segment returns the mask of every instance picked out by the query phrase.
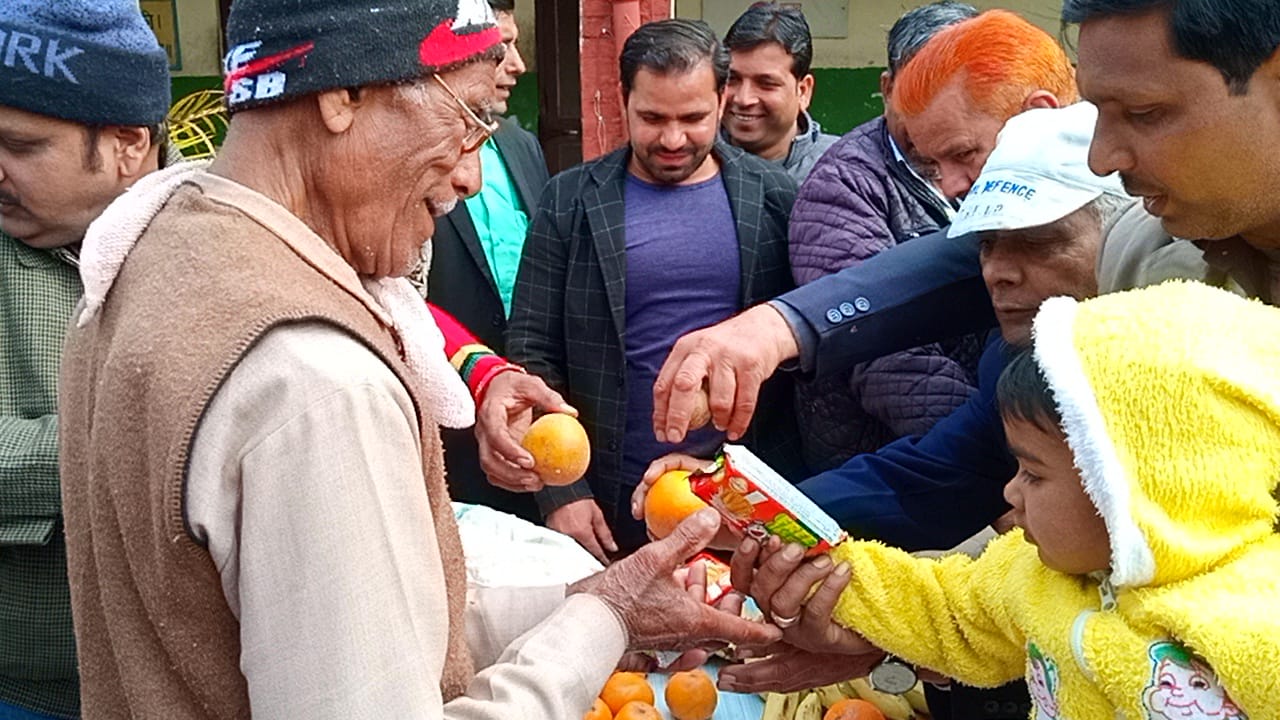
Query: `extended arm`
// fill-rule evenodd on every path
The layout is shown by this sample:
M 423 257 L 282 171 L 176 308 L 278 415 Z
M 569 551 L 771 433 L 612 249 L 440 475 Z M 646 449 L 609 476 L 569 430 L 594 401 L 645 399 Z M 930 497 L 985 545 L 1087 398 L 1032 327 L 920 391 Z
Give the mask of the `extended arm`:
M 980 365 L 980 387 L 966 403 L 922 436 L 899 439 L 874 453 L 855 456 L 840 467 L 805 480 L 798 486 L 856 537 L 875 538 L 907 550 L 948 549 L 973 534 L 1008 510 L 1001 491 L 1017 467 L 1008 451 L 994 396 L 994 384 L 1004 363 L 1003 346 L 997 341 L 989 345 Z
M 1009 578 L 1018 574 L 1017 559 L 1025 544 L 1020 535 L 1002 537 L 976 560 L 960 554 L 936 560 L 915 558 L 904 551 L 874 543 L 848 542 L 832 551 L 832 560 L 850 564 L 850 583 L 840 595 L 833 617 L 834 621 L 859 633 L 871 643 L 909 661 L 974 686 L 996 686 L 1022 676 L 1025 666 L 1025 641 L 1005 605 L 1018 599 L 1005 596 L 1016 583 Z

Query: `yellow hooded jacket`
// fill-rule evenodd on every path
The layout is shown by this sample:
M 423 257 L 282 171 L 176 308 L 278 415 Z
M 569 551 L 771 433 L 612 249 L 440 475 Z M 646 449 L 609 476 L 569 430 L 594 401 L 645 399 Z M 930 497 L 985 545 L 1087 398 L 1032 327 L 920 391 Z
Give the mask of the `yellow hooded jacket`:
M 993 687 L 1025 674 L 1039 719 L 1280 719 L 1280 535 L 1274 533 L 1277 509 L 1273 494 L 1280 476 L 1280 310 L 1195 283 L 1174 282 L 1082 302 L 1057 297 L 1045 303 L 1035 321 L 1034 354 L 1053 392 L 1086 491 L 1105 521 L 1111 544 L 1111 570 L 1085 578 L 1046 568 L 1019 529 L 992 542 L 981 556 L 921 560 L 874 542 L 847 542 L 831 552 L 834 559 L 850 562 L 853 580 L 840 599 L 834 618 L 889 652 L 969 684 Z

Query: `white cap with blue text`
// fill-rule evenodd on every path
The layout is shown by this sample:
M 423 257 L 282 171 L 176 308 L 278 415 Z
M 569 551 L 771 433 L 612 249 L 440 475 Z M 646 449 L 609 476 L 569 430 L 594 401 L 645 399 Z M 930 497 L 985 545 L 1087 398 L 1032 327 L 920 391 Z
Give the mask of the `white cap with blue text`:
M 948 231 L 948 237 L 983 231 L 1021 229 L 1042 226 L 1059 220 L 1105 194 L 1127 197 L 1117 173 L 1102 177 L 1095 175 L 1088 167 L 1089 148 L 1097 118 L 1097 108 L 1086 101 L 1061 108 L 1030 109 L 1009 119 L 999 134 L 996 145 L 957 213 Z

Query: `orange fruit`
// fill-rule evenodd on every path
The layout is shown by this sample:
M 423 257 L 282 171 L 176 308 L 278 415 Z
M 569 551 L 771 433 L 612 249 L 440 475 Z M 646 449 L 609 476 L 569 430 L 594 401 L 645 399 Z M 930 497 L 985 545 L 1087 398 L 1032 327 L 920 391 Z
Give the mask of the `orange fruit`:
M 663 720 L 662 716 L 653 704 L 637 701 L 632 701 L 623 706 L 614 716 L 614 720 Z
M 718 703 L 718 693 L 714 683 L 706 672 L 700 669 L 674 673 L 669 679 L 664 695 L 667 706 L 675 720 L 708 720 L 714 713 Z
M 530 426 L 521 442 L 522 446 L 533 456 L 535 463 L 534 470 L 544 484 L 557 486 L 570 484 L 581 478 L 586 471 L 590 460 L 590 444 L 586 431 L 575 417 L 562 413 L 548 413 L 535 420 Z
M 865 700 L 847 698 L 838 701 L 831 706 L 823 716 L 823 720 L 886 720 L 884 714 L 873 704 Z
M 649 531 L 655 538 L 664 538 L 671 534 L 679 523 L 690 515 L 708 505 L 692 491 L 688 479 L 691 473 L 686 470 L 671 470 L 662 474 L 647 491 L 644 506 L 645 521 Z
M 583 720 L 613 720 L 613 715 L 609 707 L 601 698 L 597 697 L 594 702 L 593 707 L 583 716 Z
M 629 702 L 638 701 L 652 705 L 655 697 L 652 687 L 647 680 L 645 674 L 637 672 L 614 672 L 606 682 L 599 696 L 614 714 L 616 720 L 618 720 L 620 710 Z

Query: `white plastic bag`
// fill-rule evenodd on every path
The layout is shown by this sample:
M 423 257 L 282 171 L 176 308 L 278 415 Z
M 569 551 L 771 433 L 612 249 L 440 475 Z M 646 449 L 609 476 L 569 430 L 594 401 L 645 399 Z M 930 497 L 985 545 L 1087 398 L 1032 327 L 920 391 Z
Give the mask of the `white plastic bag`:
M 482 505 L 473 505 L 454 502 L 453 506 L 463 546 L 469 583 L 482 587 L 533 587 L 571 583 L 603 569 L 603 565 L 569 536 Z

